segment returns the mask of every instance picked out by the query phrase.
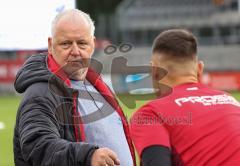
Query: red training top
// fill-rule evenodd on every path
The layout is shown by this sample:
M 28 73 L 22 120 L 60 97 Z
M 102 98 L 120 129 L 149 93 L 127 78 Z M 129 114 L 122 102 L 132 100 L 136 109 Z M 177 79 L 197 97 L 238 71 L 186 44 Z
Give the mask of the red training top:
M 155 100 L 148 103 L 136 112 L 131 119 L 131 125 L 130 130 L 133 141 L 140 156 L 144 148 L 154 145 L 160 145 L 169 147 L 173 154 L 173 163 L 187 165 L 211 165 L 215 166 L 220 164 L 225 165 L 235 165 L 239 164 L 240 158 L 240 103 L 224 92 L 211 89 L 199 83 L 188 83 L 174 87 L 170 95 Z

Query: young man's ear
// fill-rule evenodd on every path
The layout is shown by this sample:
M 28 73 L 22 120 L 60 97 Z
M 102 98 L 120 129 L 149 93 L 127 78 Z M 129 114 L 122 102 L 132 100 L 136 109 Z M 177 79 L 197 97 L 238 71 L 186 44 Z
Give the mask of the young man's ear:
M 156 65 L 155 67 L 151 61 L 151 71 L 152 81 L 152 85 L 155 90 L 159 90 L 159 80 L 161 79 L 160 76 L 159 69 Z
M 48 53 L 51 54 L 52 54 L 52 38 L 50 37 L 48 37 Z
M 203 61 L 199 61 L 198 64 L 198 69 L 197 73 L 198 81 L 200 82 L 202 77 L 204 68 L 204 64 Z
M 157 71 L 157 67 L 153 65 L 152 61 L 150 62 L 151 68 L 151 72 L 153 81 L 154 80 L 158 80 L 159 76 L 159 75 Z

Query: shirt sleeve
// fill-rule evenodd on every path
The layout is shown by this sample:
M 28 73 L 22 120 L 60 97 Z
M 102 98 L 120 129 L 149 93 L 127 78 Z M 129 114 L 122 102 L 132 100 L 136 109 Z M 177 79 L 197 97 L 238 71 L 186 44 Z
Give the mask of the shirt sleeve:
M 130 133 L 135 146 L 138 153 L 141 158 L 142 152 L 145 148 L 146 148 L 150 146 L 157 145 L 165 146 L 170 148 L 169 134 L 166 128 L 165 128 L 162 120 L 160 116 L 159 118 L 151 106 L 147 105 L 135 112 L 131 119 L 130 126 Z
M 171 154 L 170 149 L 163 146 L 155 145 L 144 149 L 142 153 L 141 160 L 141 164 L 144 166 L 170 166 L 172 165 L 171 160 Z

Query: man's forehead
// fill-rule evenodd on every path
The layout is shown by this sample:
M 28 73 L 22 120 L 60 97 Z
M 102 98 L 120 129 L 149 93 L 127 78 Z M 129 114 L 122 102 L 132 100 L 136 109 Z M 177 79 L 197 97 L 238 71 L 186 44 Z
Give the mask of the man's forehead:
M 76 36 L 89 36 L 91 33 L 91 29 L 88 23 L 85 22 L 84 19 L 75 20 L 71 19 L 73 20 L 64 19 L 66 20 L 61 20 L 56 24 L 54 32 L 54 36 L 57 34 L 61 33 L 61 35 L 65 35 Z
M 78 25 L 76 24 L 88 25 L 88 23 L 87 19 L 78 13 L 66 13 L 66 14 L 62 16 L 57 20 L 56 25 L 57 27 L 57 25 L 66 24 L 74 24 Z
M 54 23 L 52 31 L 53 35 L 58 31 L 62 31 L 66 30 L 68 31 L 72 29 L 72 30 L 76 29 L 77 30 L 81 29 L 83 30 L 85 29 L 90 31 L 90 25 L 88 21 L 84 16 L 79 13 L 69 12 L 71 13 L 66 13 L 63 15 L 59 16 L 59 18 L 55 20 L 55 25 Z

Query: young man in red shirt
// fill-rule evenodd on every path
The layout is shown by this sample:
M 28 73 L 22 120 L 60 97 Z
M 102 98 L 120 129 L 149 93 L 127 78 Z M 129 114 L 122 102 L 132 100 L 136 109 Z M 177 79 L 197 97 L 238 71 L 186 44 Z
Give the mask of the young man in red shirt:
M 231 96 L 221 91 L 211 89 L 198 82 L 202 74 L 204 65 L 201 61 L 198 61 L 197 52 L 197 44 L 196 39 L 193 34 L 185 30 L 179 29 L 173 29 L 161 33 L 155 40 L 153 44 L 152 67 L 152 75 L 154 88 L 158 90 L 158 98 L 148 103 L 139 109 L 133 116 L 131 120 L 131 127 L 130 129 L 134 144 L 140 157 L 143 166 L 178 165 L 237 165 L 240 160 L 240 103 Z M 167 74 L 163 79 L 159 67 L 167 71 Z

